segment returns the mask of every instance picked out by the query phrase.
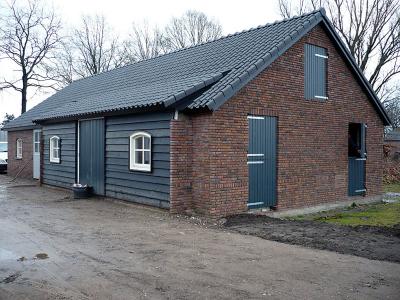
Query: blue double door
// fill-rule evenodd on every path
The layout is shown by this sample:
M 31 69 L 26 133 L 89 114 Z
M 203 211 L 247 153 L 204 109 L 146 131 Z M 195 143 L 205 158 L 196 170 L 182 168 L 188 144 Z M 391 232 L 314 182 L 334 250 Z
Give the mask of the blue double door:
M 247 160 L 249 175 L 249 190 L 248 207 L 251 208 L 272 207 L 276 206 L 277 196 L 277 125 L 277 117 L 261 116 L 248 116 L 249 139 Z
M 79 121 L 79 166 L 78 170 L 79 174 L 79 183 L 92 187 L 95 194 L 100 195 L 104 195 L 105 186 L 105 154 L 105 126 L 104 119 L 91 119 L 89 120 L 85 120 Z

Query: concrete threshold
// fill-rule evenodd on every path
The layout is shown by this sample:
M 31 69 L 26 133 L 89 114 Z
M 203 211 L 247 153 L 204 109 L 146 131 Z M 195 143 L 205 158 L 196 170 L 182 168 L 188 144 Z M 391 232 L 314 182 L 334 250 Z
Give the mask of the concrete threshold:
M 326 211 L 349 206 L 353 203 L 360 204 L 366 204 L 377 203 L 382 201 L 383 197 L 381 194 L 377 196 L 365 197 L 358 197 L 350 200 L 340 201 L 333 203 L 329 203 L 313 206 L 301 208 L 282 210 L 271 210 L 270 208 L 256 209 L 248 210 L 248 214 L 266 215 L 271 217 L 278 218 L 294 216 L 310 214 L 317 213 L 322 211 Z

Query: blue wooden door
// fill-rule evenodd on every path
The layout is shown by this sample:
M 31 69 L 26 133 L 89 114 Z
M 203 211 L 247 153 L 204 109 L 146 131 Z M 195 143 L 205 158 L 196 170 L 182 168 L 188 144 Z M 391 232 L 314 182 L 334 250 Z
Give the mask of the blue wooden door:
M 248 206 L 249 208 L 272 207 L 276 205 L 276 167 L 277 145 L 277 120 L 275 117 L 261 116 L 248 116 L 249 134 L 249 143 L 248 148 L 247 161 L 249 172 L 249 193 Z
M 352 124 L 353 128 L 356 128 L 353 131 L 353 141 L 356 151 L 351 151 L 354 153 L 349 155 L 348 160 L 348 192 L 349 196 L 363 195 L 366 191 L 365 181 L 366 171 L 366 162 L 367 158 L 366 143 L 366 131 L 367 127 L 366 124 L 359 123 L 361 124 Z
M 92 187 L 95 194 L 100 195 L 104 195 L 104 176 L 105 178 L 104 170 L 105 136 L 104 119 L 94 119 L 90 120 L 79 121 L 79 183 L 84 185 L 86 184 Z
M 358 195 L 362 195 L 366 192 L 365 183 L 365 165 L 366 159 L 364 158 L 349 157 L 348 165 L 349 179 L 349 195 L 352 196 Z

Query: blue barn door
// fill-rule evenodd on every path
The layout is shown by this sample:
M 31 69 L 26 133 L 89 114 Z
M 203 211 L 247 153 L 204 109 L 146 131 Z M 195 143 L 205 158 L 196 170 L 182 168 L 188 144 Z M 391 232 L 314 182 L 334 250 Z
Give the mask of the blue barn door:
M 104 182 L 105 173 L 104 175 L 105 143 L 105 128 L 104 119 L 93 119 L 89 120 L 84 120 L 79 122 L 79 165 L 78 169 L 79 175 L 79 183 L 93 187 L 93 192 L 98 195 L 104 195 L 104 188 L 105 180 Z
M 249 193 L 248 206 L 249 208 L 272 207 L 276 206 L 276 173 L 277 139 L 277 120 L 275 117 L 261 116 L 248 116 L 249 134 L 249 143 L 248 148 L 247 161 L 249 172 Z
M 366 132 L 367 128 L 366 124 L 360 123 L 351 123 L 349 126 L 349 146 L 348 169 L 348 192 L 349 196 L 363 195 L 366 191 L 365 181 L 366 163 L 367 158 L 366 147 Z

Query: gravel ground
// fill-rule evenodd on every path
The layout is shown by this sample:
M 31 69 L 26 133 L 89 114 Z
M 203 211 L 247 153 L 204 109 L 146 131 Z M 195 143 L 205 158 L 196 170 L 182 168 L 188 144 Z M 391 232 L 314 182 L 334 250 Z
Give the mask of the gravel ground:
M 371 259 L 395 262 L 400 263 L 400 226 L 398 225 L 392 228 L 365 226 L 357 226 L 353 227 L 326 223 L 314 221 L 301 221 L 271 218 L 271 217 L 260 215 L 245 214 L 234 216 L 228 218 L 225 227 L 233 231 L 243 234 L 256 236 L 264 239 L 313 248 L 334 251 L 340 253 L 354 255 Z
M 0 175 L 0 299 L 24 300 L 71 299 L 250 299 L 397 299 L 400 292 L 400 264 L 341 254 L 271 241 L 252 236 L 235 233 L 204 223 L 199 219 L 171 216 L 167 211 L 138 205 L 101 199 L 73 200 L 67 192 L 33 185 L 19 180 L 9 185 L 9 177 Z

